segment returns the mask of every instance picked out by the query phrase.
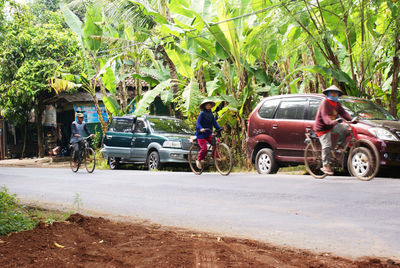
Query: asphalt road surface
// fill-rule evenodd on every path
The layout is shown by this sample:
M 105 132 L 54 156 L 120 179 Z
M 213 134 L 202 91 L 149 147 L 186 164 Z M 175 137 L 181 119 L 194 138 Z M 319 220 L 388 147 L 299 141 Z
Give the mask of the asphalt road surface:
M 175 172 L 156 172 L 125 170 L 97 170 L 92 175 L 83 170 L 75 174 L 68 169 L 18 168 L 2 168 L 0 170 L 0 186 L 5 185 L 12 193 L 16 193 L 22 201 L 40 204 L 52 204 L 66 208 L 78 207 L 105 214 L 131 216 L 152 221 L 159 224 L 220 233 L 224 235 L 244 237 L 277 244 L 322 252 L 331 252 L 345 257 L 376 256 L 400 259 L 400 179 L 378 178 L 368 182 L 361 181 L 351 177 L 328 177 L 323 180 L 316 180 L 310 176 L 288 175 L 275 175 L 263 176 L 253 173 L 237 173 L 224 177 L 214 173 L 208 173 L 198 176 L 191 173 Z

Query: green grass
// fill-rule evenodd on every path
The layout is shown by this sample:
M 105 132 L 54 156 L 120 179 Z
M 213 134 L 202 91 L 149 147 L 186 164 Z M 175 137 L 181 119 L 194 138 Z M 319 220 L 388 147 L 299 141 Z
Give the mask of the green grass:
M 67 212 L 63 212 L 55 210 L 46 210 L 38 207 L 26 206 L 20 203 L 15 194 L 9 194 L 7 187 L 0 187 L 0 236 L 4 236 L 10 233 L 33 229 L 36 226 L 38 222 L 44 222 L 50 224 L 56 221 L 63 221 L 69 217 L 72 213 L 71 211 Z
M 24 230 L 29 230 L 33 228 L 38 222 L 30 218 L 26 213 L 25 207 L 20 203 L 15 194 L 10 194 L 5 186 L 0 187 L 0 236 L 3 236 L 13 232 L 18 232 Z
M 25 212 L 26 215 L 32 219 L 38 222 L 40 221 L 49 224 L 59 221 L 64 221 L 73 213 L 72 211 L 64 212 L 56 210 L 48 210 L 38 207 L 33 207 L 29 206 L 31 207 L 26 207 Z
M 109 166 L 107 162 L 107 159 L 103 158 L 103 156 L 99 149 L 98 148 L 95 152 L 96 162 L 96 169 L 102 169 L 100 170 L 109 169 Z

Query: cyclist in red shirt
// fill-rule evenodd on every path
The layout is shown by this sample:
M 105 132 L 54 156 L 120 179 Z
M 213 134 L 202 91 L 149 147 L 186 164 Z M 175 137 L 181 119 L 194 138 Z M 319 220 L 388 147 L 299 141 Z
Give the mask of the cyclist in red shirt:
M 344 110 L 338 99 L 339 96 L 343 95 L 342 91 L 334 85 L 333 85 L 323 91 L 326 97 L 321 103 L 318 110 L 315 121 L 315 131 L 320 141 L 322 148 L 322 156 L 323 166 L 320 170 L 329 175 L 333 175 L 333 172 L 330 167 L 329 164 L 331 160 L 331 153 L 332 147 L 331 134 L 338 134 L 337 149 L 341 150 L 344 146 L 348 135 L 348 130 L 346 126 L 340 123 L 336 120 L 339 116 L 344 119 L 348 121 L 352 120 L 351 116 Z

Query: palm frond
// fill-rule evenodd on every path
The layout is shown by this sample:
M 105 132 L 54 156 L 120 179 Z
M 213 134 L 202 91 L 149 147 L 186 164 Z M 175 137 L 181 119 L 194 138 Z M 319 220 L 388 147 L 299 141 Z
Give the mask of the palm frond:
M 157 24 L 151 16 L 144 14 L 142 6 L 128 0 L 108 0 L 104 1 L 100 0 L 96 0 L 103 5 L 105 15 L 110 19 L 116 24 L 124 24 L 128 21 L 129 25 L 126 25 L 135 29 L 144 30 L 150 30 Z

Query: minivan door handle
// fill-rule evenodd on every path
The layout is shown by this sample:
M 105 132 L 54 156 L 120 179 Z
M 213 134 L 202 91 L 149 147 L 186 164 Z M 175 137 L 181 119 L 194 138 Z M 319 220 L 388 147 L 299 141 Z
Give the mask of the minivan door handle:
M 111 139 L 113 137 L 110 135 L 106 135 L 106 139 Z
M 277 129 L 278 128 L 278 124 L 273 124 L 272 127 L 273 129 Z
M 305 129 L 307 134 L 308 133 L 310 132 L 312 128 L 310 127 L 306 127 Z

